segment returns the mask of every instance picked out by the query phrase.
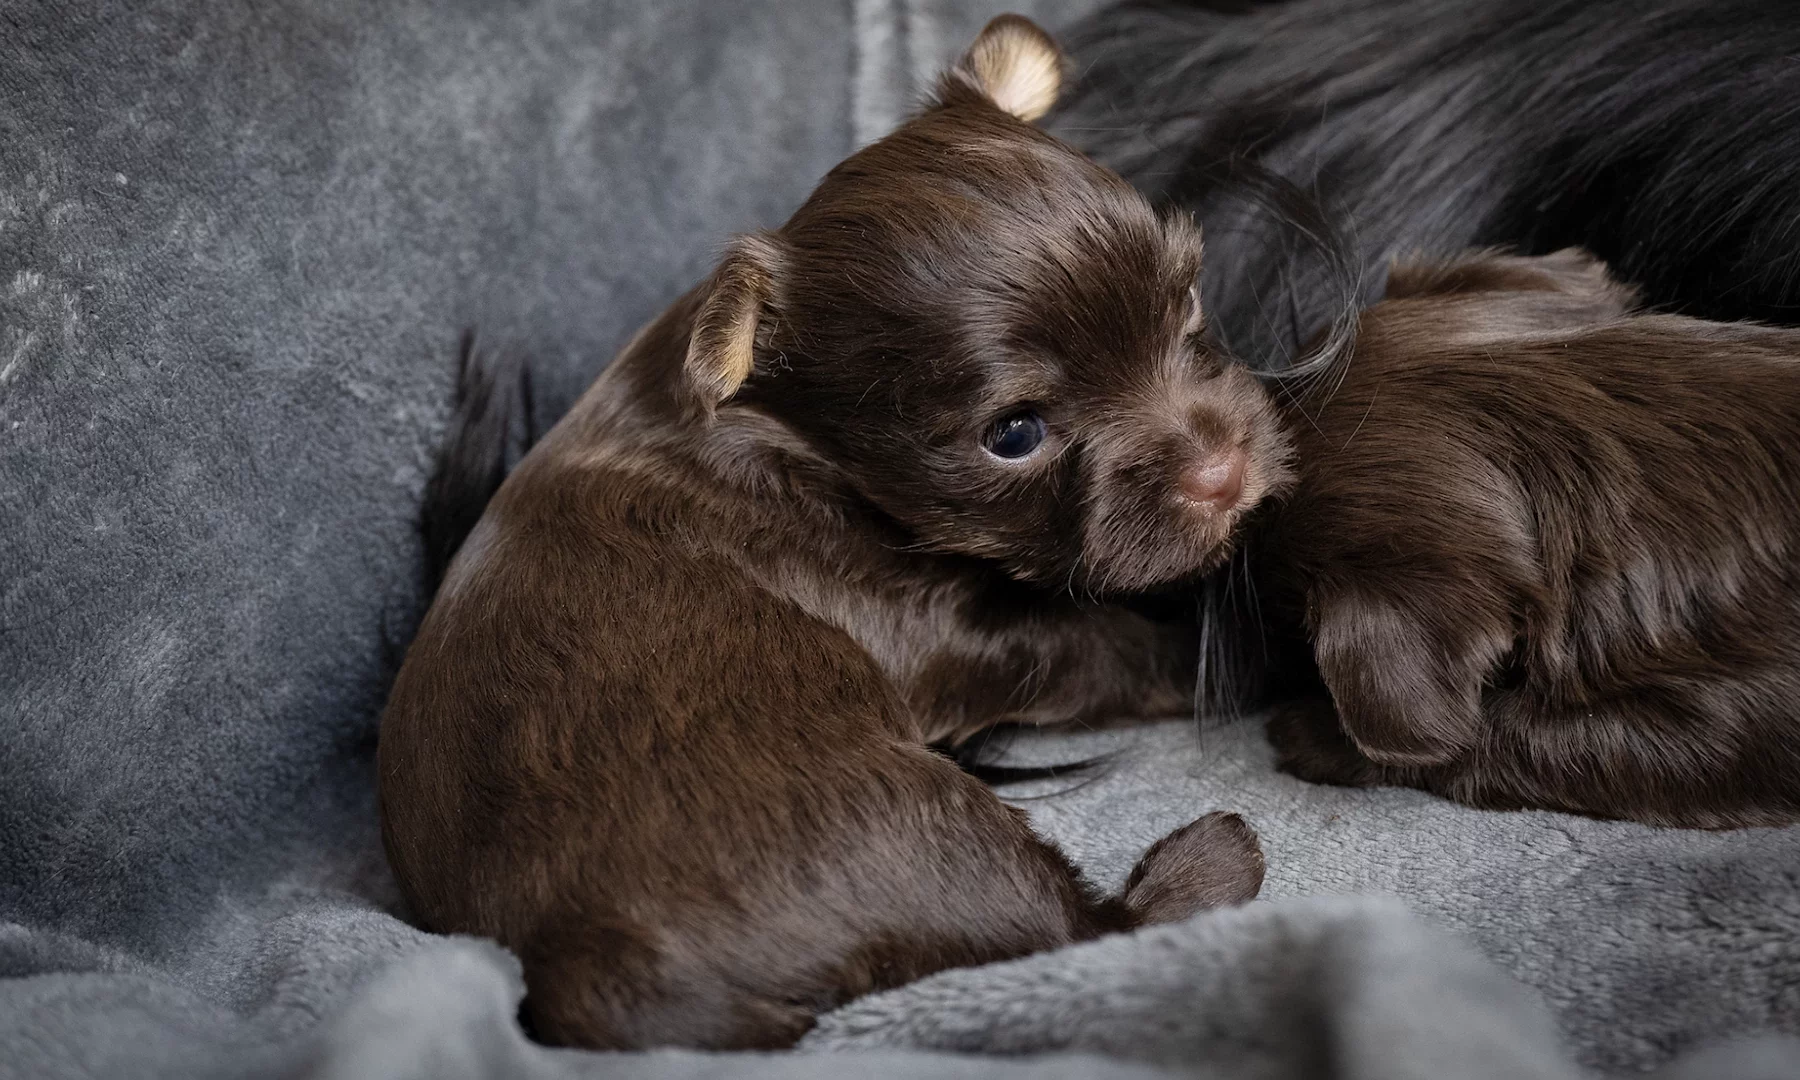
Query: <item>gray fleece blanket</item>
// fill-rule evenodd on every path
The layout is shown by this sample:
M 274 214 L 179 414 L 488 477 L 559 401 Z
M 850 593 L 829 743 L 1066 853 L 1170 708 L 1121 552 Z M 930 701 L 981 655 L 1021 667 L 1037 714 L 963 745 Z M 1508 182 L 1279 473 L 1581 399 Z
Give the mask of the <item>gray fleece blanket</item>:
M 417 500 L 449 403 L 454 341 L 464 326 L 537 358 L 539 408 L 558 413 L 634 328 L 699 276 L 727 234 L 779 221 L 823 170 L 892 123 L 927 74 L 1001 5 L 927 0 L 692 3 L 295 0 L 284 5 L 0 0 L 0 1077 L 1013 1077 L 1565 1077 L 1648 1069 L 1691 1078 L 1800 1076 L 1800 976 L 1800 832 L 1678 833 L 1543 814 L 1479 814 L 1406 791 L 1334 791 L 1278 776 L 1253 724 L 1206 728 L 1175 721 L 1019 740 L 1020 760 L 1058 760 L 1105 745 L 1117 756 L 1091 783 L 1011 790 L 1096 878 L 1110 886 L 1155 835 L 1212 807 L 1242 809 L 1262 832 L 1271 862 L 1266 901 L 988 969 L 949 972 L 828 1015 L 797 1054 L 603 1054 L 542 1049 L 520 1035 L 517 961 L 489 943 L 428 935 L 405 923 L 380 854 L 371 780 L 376 721 L 395 650 L 419 615 Z M 1054 25 L 1088 9 L 1088 0 L 1012 4 Z

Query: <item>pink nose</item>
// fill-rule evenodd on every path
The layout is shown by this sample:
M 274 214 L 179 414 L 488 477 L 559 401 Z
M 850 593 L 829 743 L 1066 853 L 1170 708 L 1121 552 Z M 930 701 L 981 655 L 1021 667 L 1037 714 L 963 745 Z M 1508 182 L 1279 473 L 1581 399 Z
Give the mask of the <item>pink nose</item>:
M 1180 493 L 1188 500 L 1221 511 L 1232 509 L 1242 496 L 1247 457 L 1243 449 L 1232 447 L 1188 465 L 1182 472 L 1178 482 Z

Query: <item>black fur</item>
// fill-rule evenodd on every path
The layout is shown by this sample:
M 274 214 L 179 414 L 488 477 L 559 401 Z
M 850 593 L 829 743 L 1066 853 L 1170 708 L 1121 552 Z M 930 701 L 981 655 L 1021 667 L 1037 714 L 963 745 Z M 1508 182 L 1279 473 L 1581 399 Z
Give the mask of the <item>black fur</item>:
M 539 430 L 533 402 L 531 365 L 517 350 L 483 348 L 472 329 L 461 336 L 453 412 L 424 493 L 419 522 L 425 557 L 423 572 L 426 598 L 434 594 L 453 556 L 474 527 L 500 483 L 537 438 Z
M 1267 168 L 1320 200 L 1352 236 L 1354 268 L 1370 273 L 1400 253 L 1453 254 L 1471 246 L 1501 245 L 1534 255 L 1577 244 L 1596 253 L 1655 306 L 1708 318 L 1800 323 L 1800 11 L 1768 0 L 1299 0 L 1228 13 L 1222 4 L 1161 2 L 1119 4 L 1092 17 L 1067 35 L 1080 80 L 1054 119 L 1053 127 L 1145 189 L 1196 212 L 1208 234 L 1203 293 L 1214 323 L 1235 351 L 1265 367 L 1280 367 L 1341 310 L 1343 277 L 1285 224 L 1233 195 L 1221 166 L 1240 161 Z

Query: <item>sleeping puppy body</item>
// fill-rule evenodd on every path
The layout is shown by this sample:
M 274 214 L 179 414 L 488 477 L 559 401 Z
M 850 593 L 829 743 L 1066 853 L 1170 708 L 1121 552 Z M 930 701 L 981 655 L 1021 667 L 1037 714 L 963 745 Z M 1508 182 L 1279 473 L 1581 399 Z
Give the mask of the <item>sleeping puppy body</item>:
M 1531 259 L 1488 254 L 1395 266 L 1385 301 L 1363 315 L 1353 360 L 1285 408 L 1299 457 L 1298 479 L 1254 528 L 1250 566 L 1267 611 L 1309 643 L 1318 692 L 1280 707 L 1269 727 L 1284 766 L 1303 777 L 1336 783 L 1416 785 L 1483 808 L 1547 808 L 1695 828 L 1780 824 L 1800 819 L 1800 361 L 1800 332 L 1642 312 L 1601 264 L 1574 250 Z
M 1160 218 L 1130 187 L 1025 122 L 1050 107 L 1062 69 L 1054 43 L 1024 19 L 993 22 L 918 117 L 836 168 L 783 228 L 736 241 L 712 277 L 644 329 L 506 481 L 457 555 L 402 667 L 383 721 L 380 760 L 384 839 L 409 905 L 430 929 L 493 936 L 524 959 L 529 1024 L 545 1040 L 595 1047 L 788 1045 L 836 1003 L 948 967 L 998 960 L 1255 896 L 1263 870 L 1254 834 L 1234 815 L 1211 814 L 1157 842 L 1117 898 L 1101 896 L 987 788 L 926 747 L 996 724 L 1180 711 L 1190 702 L 1192 637 L 1085 596 L 1191 579 L 1218 562 L 1245 506 L 1281 480 L 1286 458 L 1264 394 L 1198 343 L 1198 235 L 1185 220 Z

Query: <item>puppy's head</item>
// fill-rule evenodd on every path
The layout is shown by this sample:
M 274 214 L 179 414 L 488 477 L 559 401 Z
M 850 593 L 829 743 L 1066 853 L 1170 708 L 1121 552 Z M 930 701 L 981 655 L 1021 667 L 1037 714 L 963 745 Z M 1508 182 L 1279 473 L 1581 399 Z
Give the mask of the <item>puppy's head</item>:
M 1031 125 L 1056 99 L 1064 62 L 1052 39 L 1024 18 L 1003 16 L 989 25 L 919 115 L 835 168 L 782 230 L 738 240 L 717 272 L 692 340 L 685 377 L 704 404 L 763 409 L 800 430 L 840 464 L 863 495 L 932 550 L 992 559 L 1023 580 L 1095 590 L 1141 589 L 1192 578 L 1223 560 L 1240 516 L 1288 480 L 1288 445 L 1256 380 L 1207 347 L 1195 288 L 1202 254 L 1198 230 L 1186 218 L 1161 216 L 1124 181 Z

